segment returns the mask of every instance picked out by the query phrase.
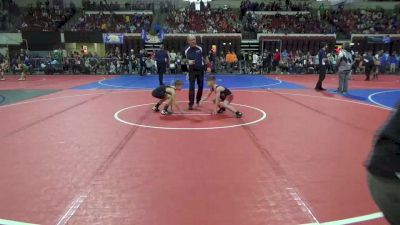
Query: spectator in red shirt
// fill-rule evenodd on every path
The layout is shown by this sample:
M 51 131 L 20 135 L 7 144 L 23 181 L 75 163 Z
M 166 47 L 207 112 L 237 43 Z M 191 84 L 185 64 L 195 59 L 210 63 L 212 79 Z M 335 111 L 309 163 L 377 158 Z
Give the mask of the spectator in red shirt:
M 273 69 L 276 73 L 277 72 L 277 68 L 278 69 L 281 58 L 281 55 L 278 49 L 276 49 L 275 53 L 273 55 L 273 61 L 272 63 Z

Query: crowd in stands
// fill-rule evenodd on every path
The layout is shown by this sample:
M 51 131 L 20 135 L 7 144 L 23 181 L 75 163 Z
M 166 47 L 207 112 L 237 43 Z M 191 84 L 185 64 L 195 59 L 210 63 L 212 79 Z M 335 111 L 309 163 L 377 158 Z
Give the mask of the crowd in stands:
M 170 14 L 166 17 L 166 25 L 164 28 L 166 32 L 171 33 L 222 33 L 236 33 L 241 31 L 241 24 L 237 15 L 235 11 L 230 9 L 211 9 L 209 5 L 201 4 L 201 10 L 198 11 L 194 9 L 194 5 L 192 3 L 191 6 L 183 9 L 179 9 L 171 10 Z
M 310 11 L 310 7 L 308 3 L 299 1 L 295 2 L 291 0 L 280 1 L 268 2 L 270 3 L 262 2 L 260 3 L 256 1 L 252 2 L 251 0 L 243 0 L 241 3 L 240 7 L 241 17 L 242 17 L 249 11 L 302 11 Z
M 5 10 L 1 9 L 0 12 L 0 30 L 6 30 L 8 27 L 9 22 L 10 24 L 10 18 L 7 10 Z
M 315 71 L 316 64 L 318 60 L 315 55 L 311 55 L 309 52 L 305 53 L 298 51 L 289 52 L 285 50 L 283 52 L 275 51 L 274 52 L 266 51 L 261 54 L 257 52 L 241 52 L 237 54 L 229 50 L 227 53 L 221 52 L 219 57 L 213 58 L 212 63 L 215 64 L 215 72 L 236 72 L 248 74 L 273 73 L 278 73 L 282 72 L 295 74 L 308 73 L 314 73 Z
M 146 30 L 148 30 L 151 24 L 152 19 L 152 15 L 132 14 L 134 15 L 105 14 L 101 12 L 97 14 L 84 14 L 79 17 L 77 23 L 72 26 L 71 31 L 97 31 L 108 32 L 131 33 L 139 33 L 143 27 Z
M 333 27 L 318 20 L 308 13 L 307 14 L 285 15 L 278 14 L 272 15 L 261 15 L 252 13 L 248 13 L 243 19 L 243 26 L 245 31 L 260 33 L 322 33 L 320 34 L 334 33 L 335 31 Z
M 340 6 L 334 10 L 322 10 L 318 13 L 312 13 L 308 2 L 304 1 L 293 1 L 289 0 L 266 3 L 247 0 L 243 0 L 240 7 L 240 13 L 237 17 L 237 12 L 233 9 L 213 9 L 201 2 L 200 10 L 196 11 L 193 4 L 186 8 L 171 10 L 167 17 L 165 28 L 170 33 L 196 32 L 203 33 L 232 33 L 244 31 L 258 33 L 321 33 L 325 34 L 338 33 L 342 33 L 346 35 L 353 33 L 375 34 L 376 33 L 400 33 L 400 21 L 396 14 L 390 14 L 379 9 L 371 10 L 347 10 Z M 274 14 L 264 14 L 258 11 L 262 11 L 277 12 Z M 279 11 L 292 12 L 290 15 Z
M 272 54 L 267 52 L 262 55 L 260 64 L 261 68 L 266 68 L 266 72 L 285 73 L 292 74 L 315 73 L 318 69 L 318 55 L 313 55 L 309 53 L 304 53 L 300 51 L 289 52 L 285 50 L 281 53 L 276 52 Z M 373 62 L 373 67 L 376 68 L 377 73 L 397 73 L 400 66 L 400 55 L 395 52 L 391 54 L 386 51 L 379 51 L 374 54 L 370 52 L 361 53 L 352 51 L 354 60 L 353 71 L 354 74 L 360 73 L 364 73 L 367 66 L 369 66 L 364 59 L 373 54 L 374 61 Z M 327 54 L 328 61 L 327 62 L 327 73 L 337 73 L 337 63 L 338 55 L 336 51 L 332 51 Z M 280 54 L 280 60 L 274 63 L 275 58 L 275 54 Z
M 218 55 L 209 54 L 209 58 L 212 65 L 212 71 L 220 73 L 228 72 L 232 73 L 253 74 L 273 73 L 278 74 L 312 74 L 318 72 L 318 54 L 312 54 L 309 52 L 302 52 L 301 50 L 291 51 L 283 50 L 281 53 L 278 49 L 274 51 L 264 51 L 261 55 L 257 52 L 240 52 L 236 55 L 234 51 L 222 52 Z M 373 54 L 374 62 L 373 68 L 376 68 L 377 73 L 398 73 L 400 66 L 400 55 L 395 52 L 391 53 L 383 51 L 379 51 L 375 53 L 369 52 L 362 53 L 352 51 L 354 59 L 353 72 L 355 74 L 365 72 L 365 68 L 369 66 L 364 59 Z M 335 50 L 327 53 L 327 73 L 337 73 L 337 66 L 338 52 Z
M 154 57 L 155 51 L 147 52 L 141 49 L 138 53 L 131 50 L 128 52 L 123 52 L 117 47 L 107 52 L 105 57 L 99 57 L 97 53 L 93 52 L 71 52 L 67 55 L 64 50 L 58 49 L 49 53 L 48 57 L 43 58 L 33 56 L 29 51 L 22 50 L 11 57 L 10 73 L 17 73 L 19 68 L 18 65 L 22 58 L 25 64 L 30 68 L 29 72 L 42 71 L 50 74 L 57 73 L 86 74 L 155 74 L 157 70 Z M 303 52 L 299 50 L 293 51 L 283 50 L 281 53 L 278 49 L 273 51 L 265 51 L 260 54 L 257 52 L 245 52 L 223 51 L 218 54 L 212 51 L 208 54 L 209 66 L 214 73 L 225 73 L 258 74 L 272 73 L 275 74 L 312 74 L 318 72 L 318 54 L 313 54 L 309 52 Z M 354 59 L 353 74 L 363 74 L 366 67 L 371 66 L 363 60 L 373 56 L 373 66 L 375 71 L 380 74 L 389 73 L 396 73 L 400 72 L 400 54 L 394 52 L 390 53 L 386 51 L 370 52 L 357 52 L 351 51 Z M 168 73 L 182 73 L 181 66 L 185 61 L 180 51 L 170 50 L 169 55 L 170 60 L 169 62 Z M 337 59 L 338 53 L 335 49 L 327 52 L 327 73 L 337 73 Z
M 158 23 L 156 28 L 157 33 L 162 29 L 167 33 L 238 33 L 242 32 L 255 33 L 316 33 L 320 34 L 341 33 L 348 36 L 353 33 L 373 34 L 386 33 L 400 33 L 400 20 L 396 14 L 392 14 L 379 9 L 345 9 L 339 5 L 338 9 L 321 10 L 317 13 L 312 13 L 308 2 L 291 0 L 268 2 L 262 2 L 247 0 L 243 0 L 239 9 L 213 8 L 207 3 L 200 2 L 200 10 L 196 10 L 194 2 L 185 8 L 177 9 L 170 1 L 160 2 L 161 11 L 167 13 L 166 19 L 163 24 Z M 82 6 L 85 11 L 95 10 L 100 11 L 99 14 L 84 14 L 73 24 L 67 28 L 76 31 L 88 31 L 121 32 L 133 33 L 140 32 L 142 28 L 148 31 L 152 23 L 152 16 L 138 15 L 117 15 L 112 12 L 119 9 L 132 10 L 154 10 L 154 3 L 146 1 L 128 1 L 121 5 L 116 1 L 108 1 L 82 0 Z M 58 31 L 75 13 L 75 7 L 65 9 L 52 4 L 47 0 L 43 3 L 39 0 L 35 6 L 31 6 L 18 28 L 23 31 Z M 5 30 L 10 23 L 10 13 L 18 8 L 12 0 L 3 0 L 0 9 L 0 29 Z M 277 12 L 274 14 L 264 14 L 260 11 Z M 293 12 L 288 15 L 280 11 Z
M 0 30 L 8 30 L 12 29 L 12 22 L 11 17 L 12 17 L 19 14 L 19 8 L 15 3 L 13 0 L 2 0 L 0 3 Z
M 55 31 L 61 28 L 76 12 L 75 8 L 70 8 L 64 9 L 57 5 L 50 6 L 49 0 L 47 0 L 43 3 L 38 0 L 36 6 L 31 5 L 28 9 L 28 13 L 23 19 L 23 21 L 19 28 L 23 31 Z
M 348 10 L 340 7 L 336 10 L 328 10 L 322 14 L 322 19 L 328 21 L 332 24 L 339 30 L 344 33 L 348 35 L 352 33 L 373 34 L 386 33 L 390 33 L 395 34 L 400 33 L 400 23 L 399 19 L 396 14 L 387 14 L 381 9 L 373 9 L 364 10 L 366 9 Z
M 144 1 L 130 1 L 132 2 L 127 1 L 123 4 L 118 3 L 118 1 L 114 1 L 107 2 L 106 0 L 102 0 L 98 3 L 94 0 L 82 0 L 82 5 L 84 10 L 89 11 L 101 11 L 108 10 L 106 11 L 125 10 L 153 10 L 155 5 L 151 2 L 143 0 Z
M 13 53 L 10 58 L 8 55 L 4 56 L 0 53 L 0 59 L 2 58 L 11 65 L 7 69 L 6 73 L 16 74 L 20 72 L 19 64 L 23 63 L 29 68 L 28 73 L 32 74 L 36 73 L 55 74 L 59 73 L 80 74 L 134 74 L 132 73 L 152 74 L 156 73 L 155 52 L 145 52 L 143 49 L 135 53 L 133 49 L 128 52 L 121 52 L 118 46 L 109 50 L 104 57 L 100 57 L 96 52 L 85 51 L 74 51 L 67 53 L 65 50 L 59 49 L 49 52 L 47 56 L 40 56 L 27 50 L 21 49 L 20 51 Z M 176 73 L 181 72 L 182 54 L 179 52 L 169 51 L 170 63 L 169 72 Z

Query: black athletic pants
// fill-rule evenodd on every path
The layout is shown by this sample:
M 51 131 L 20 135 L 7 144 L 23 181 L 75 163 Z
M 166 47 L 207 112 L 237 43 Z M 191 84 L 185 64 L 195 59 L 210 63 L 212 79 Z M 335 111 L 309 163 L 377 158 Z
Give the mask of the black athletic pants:
M 157 66 L 158 73 L 159 79 L 159 85 L 164 85 L 163 81 L 163 77 L 166 71 L 166 64 L 164 64 L 158 63 Z
M 365 65 L 365 70 L 366 80 L 369 81 L 370 80 L 370 76 L 373 69 L 372 66 L 368 65 L 366 67 Z
M 189 88 L 189 106 L 193 106 L 194 105 L 195 87 L 195 82 L 197 82 L 198 89 L 196 97 L 196 103 L 199 103 L 202 97 L 203 89 L 204 75 L 204 71 L 192 70 L 194 71 L 189 71 L 189 83 L 190 81 Z
M 322 84 L 322 83 L 324 80 L 326 76 L 326 66 L 324 65 L 319 65 L 319 78 L 317 83 L 315 89 L 320 90 L 322 90 L 323 89 Z
M 145 71 L 145 63 L 140 63 L 139 74 L 141 76 L 143 76 Z

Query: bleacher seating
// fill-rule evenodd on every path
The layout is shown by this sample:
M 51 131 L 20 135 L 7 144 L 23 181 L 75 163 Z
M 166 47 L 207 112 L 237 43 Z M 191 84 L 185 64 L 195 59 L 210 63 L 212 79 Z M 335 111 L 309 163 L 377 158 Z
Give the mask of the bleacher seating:
M 325 25 L 318 20 L 310 14 L 302 14 L 298 13 L 294 15 L 283 15 L 278 13 L 274 15 L 267 15 L 251 13 L 247 13 L 243 20 L 244 28 L 246 31 L 250 31 L 260 33 L 310 33 L 325 34 L 334 32 L 332 26 Z
M 98 31 L 107 32 L 130 33 L 140 33 L 142 28 L 148 30 L 152 22 L 152 15 L 132 14 L 106 14 L 99 12 L 95 14 L 84 14 L 80 16 L 77 22 L 71 29 L 73 31 Z
M 75 9 L 73 8 L 62 9 L 57 6 L 50 7 L 50 5 L 46 4 L 39 4 L 35 7 L 29 7 L 27 13 L 24 17 L 20 26 L 19 25 L 20 30 L 25 31 L 55 31 L 61 28 L 75 13 Z
M 328 10 L 322 15 L 322 19 L 328 21 L 332 24 L 339 30 L 348 36 L 353 33 L 372 34 L 377 34 L 382 33 L 386 34 L 390 33 L 392 34 L 396 34 L 400 33 L 400 22 L 396 15 L 386 12 L 382 10 L 363 10 L 365 9 L 349 10 L 341 8 L 335 10 Z
M 197 11 L 192 8 L 185 8 L 181 9 L 171 10 L 170 14 L 167 16 L 165 29 L 169 33 L 235 33 L 241 31 L 241 24 L 237 15 L 237 11 L 230 9 L 226 10 L 220 9 L 212 9 L 204 8 L 203 10 Z

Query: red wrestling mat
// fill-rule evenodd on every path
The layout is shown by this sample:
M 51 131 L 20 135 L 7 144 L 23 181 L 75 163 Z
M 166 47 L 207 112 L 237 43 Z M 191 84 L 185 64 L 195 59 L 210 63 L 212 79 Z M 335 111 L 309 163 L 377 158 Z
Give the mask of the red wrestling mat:
M 226 113 L 215 115 L 211 115 L 214 107 L 210 102 L 206 102 L 200 107 L 195 107 L 193 111 L 186 111 L 182 113 L 177 112 L 170 116 L 164 116 L 159 113 L 151 113 L 148 109 L 155 105 L 153 103 L 133 105 L 122 109 L 115 113 L 114 117 L 119 121 L 126 124 L 136 126 L 148 128 L 168 130 L 211 130 L 231 128 L 259 123 L 267 118 L 266 112 L 256 107 L 242 104 L 232 103 L 233 106 L 246 115 L 246 117 L 242 119 L 237 119 L 232 112 L 227 111 Z M 186 102 L 182 102 L 181 107 L 185 109 L 187 104 Z M 143 115 L 148 115 L 149 118 L 146 118 L 146 122 L 143 121 Z
M 261 224 L 286 225 L 332 221 L 360 216 L 377 212 L 366 187 L 365 171 L 362 165 L 370 149 L 374 133 L 390 112 L 383 109 L 333 96 L 328 96 L 308 90 L 298 91 L 234 91 L 236 106 L 245 113 L 243 119 L 235 119 L 228 111 L 224 115 L 210 116 L 211 105 L 207 104 L 193 112 L 199 115 L 177 115 L 165 117 L 151 111 L 149 103 L 155 102 L 148 91 L 65 91 L 32 100 L 28 103 L 21 103 L 0 107 L 0 144 L 1 148 L 0 167 L 0 218 L 23 221 L 45 225 L 87 225 L 91 224 L 146 225 L 257 225 Z M 359 224 L 385 224 L 382 219 Z M 205 129 L 162 129 L 162 127 L 189 128 L 209 128 Z M 187 92 L 183 91 L 179 99 L 186 100 Z

